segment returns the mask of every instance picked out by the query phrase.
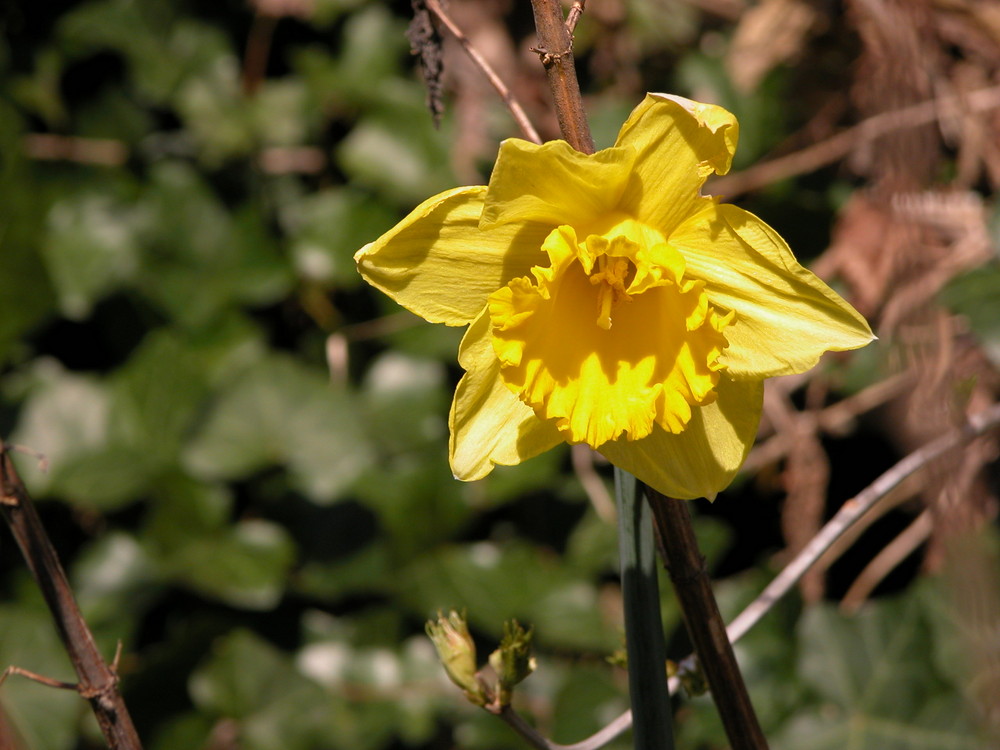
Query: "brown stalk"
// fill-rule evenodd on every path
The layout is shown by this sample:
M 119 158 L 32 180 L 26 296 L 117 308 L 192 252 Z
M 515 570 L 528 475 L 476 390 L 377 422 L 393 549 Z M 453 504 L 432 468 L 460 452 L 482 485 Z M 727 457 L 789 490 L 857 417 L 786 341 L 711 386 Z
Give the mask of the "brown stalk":
M 105 663 L 81 614 L 61 564 L 27 491 L 13 464 L 8 447 L 0 440 L 0 509 L 51 611 L 58 631 L 80 681 L 71 687 L 90 703 L 109 748 L 116 750 L 141 750 L 141 743 L 118 687 L 118 676 L 114 668 Z M 25 670 L 15 669 L 13 673 L 28 674 Z
M 563 17 L 560 0 L 532 0 L 536 30 L 538 35 L 538 46 L 532 50 L 538 54 L 547 75 L 549 86 L 552 92 L 557 116 L 563 138 L 578 151 L 589 154 L 595 152 L 594 144 L 584 110 L 574 62 L 572 37 Z
M 652 510 L 658 545 L 677 595 L 690 636 L 733 750 L 766 750 L 767 743 L 753 708 L 713 593 L 704 558 L 699 551 L 687 502 L 664 496 L 647 487 L 646 494 Z

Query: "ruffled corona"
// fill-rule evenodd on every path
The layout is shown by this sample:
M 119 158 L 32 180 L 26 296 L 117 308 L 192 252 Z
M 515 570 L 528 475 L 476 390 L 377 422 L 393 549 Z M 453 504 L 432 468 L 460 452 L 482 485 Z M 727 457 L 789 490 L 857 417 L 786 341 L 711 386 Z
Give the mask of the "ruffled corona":
M 542 419 L 553 419 L 567 441 L 597 447 L 620 436 L 633 441 L 649 436 L 655 423 L 671 434 L 682 432 L 692 416 L 692 407 L 713 402 L 722 364 L 719 358 L 727 344 L 724 331 L 734 314 L 719 315 L 709 303 L 702 282 L 684 279 L 684 259 L 657 231 L 629 219 L 621 219 L 602 234 L 591 234 L 581 243 L 572 227 L 562 226 L 554 230 L 541 246 L 550 259 L 549 267 L 533 267 L 531 277 L 516 278 L 488 298 L 494 350 L 500 362 L 503 382 Z

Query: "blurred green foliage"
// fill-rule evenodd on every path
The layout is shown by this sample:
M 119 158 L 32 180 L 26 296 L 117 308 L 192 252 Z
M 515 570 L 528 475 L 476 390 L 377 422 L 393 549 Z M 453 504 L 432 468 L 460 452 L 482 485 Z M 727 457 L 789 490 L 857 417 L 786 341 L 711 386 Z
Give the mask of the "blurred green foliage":
M 404 38 L 409 3 L 317 0 L 311 16 L 277 20 L 267 74 L 247 88 L 246 51 L 261 16 L 239 3 L 203 4 L 165 0 L 8 4 L 0 40 L 0 434 L 47 457 L 47 471 L 18 456 L 106 656 L 123 640 L 123 690 L 148 747 L 158 750 L 236 746 L 254 750 L 522 747 L 501 722 L 464 703 L 439 666 L 422 624 L 439 609 L 466 608 L 477 640 L 495 644 L 510 617 L 534 627 L 540 667 L 517 691 L 514 701 L 561 742 L 576 741 L 627 708 L 623 674 L 604 660 L 622 646 L 614 529 L 593 512 L 561 449 L 472 485 L 455 483 L 447 467 L 447 415 L 460 331 L 425 326 L 358 284 L 351 255 L 425 197 L 459 182 L 448 164 L 458 126 L 451 116 L 435 131 Z M 849 619 L 824 606 L 799 613 L 793 605 L 765 620 L 738 649 L 775 748 L 975 748 L 974 727 L 961 707 L 961 673 L 934 662 L 934 642 L 953 637 L 927 585 Z M 742 165 L 759 158 L 800 115 L 784 104 L 789 79 L 779 70 L 753 95 L 740 95 L 727 84 L 720 60 L 695 45 L 696 18 L 688 5 L 635 0 L 625 21 L 654 71 L 670 58 L 676 91 L 710 90 L 743 119 Z M 68 681 L 72 674 L 38 596 L 11 544 L 3 543 L 0 661 Z M 14 677 L 2 687 L 2 711 L 26 749 L 63 750 L 101 745 L 84 700 Z M 778 542 L 766 512 L 757 529 L 733 519 L 699 518 L 705 553 L 716 563 L 742 544 L 743 556 L 762 558 Z M 721 747 L 725 742 L 707 697 L 680 705 L 683 747 Z M 597 75 L 591 81 L 596 138 L 608 144 L 634 101 L 601 90 Z M 950 298 L 995 342 L 997 316 L 976 317 L 979 279 L 969 277 Z M 686 653 L 676 606 L 665 582 L 662 605 L 675 659 Z M 760 572 L 722 582 L 729 600 L 746 602 L 763 584 Z M 319 168 L 275 168 L 266 158 L 318 157 Z M 775 215 L 795 213 L 812 193 L 769 204 Z M 764 502 L 746 487 L 733 492 L 743 502 Z M 819 198 L 832 213 L 837 185 Z M 586 20 L 580 29 L 580 53 L 588 54 Z M 666 5 L 684 21 L 663 25 Z M 510 128 L 498 104 L 494 120 Z

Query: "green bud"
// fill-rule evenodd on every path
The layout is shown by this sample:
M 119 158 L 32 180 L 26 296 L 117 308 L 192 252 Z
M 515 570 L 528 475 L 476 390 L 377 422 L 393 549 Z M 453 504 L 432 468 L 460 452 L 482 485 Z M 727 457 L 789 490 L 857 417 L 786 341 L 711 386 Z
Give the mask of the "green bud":
M 532 628 L 524 629 L 515 619 L 504 623 L 504 632 L 500 647 L 489 656 L 489 663 L 497 675 L 499 683 L 498 697 L 500 706 L 509 705 L 513 687 L 529 676 L 536 669 L 536 662 L 531 653 Z
M 487 699 L 477 678 L 476 653 L 475 645 L 471 637 L 464 614 L 451 610 L 446 618 L 440 611 L 436 621 L 430 619 L 426 624 L 426 631 L 437 651 L 447 674 L 452 681 L 463 690 L 470 701 L 481 706 L 487 704 Z
M 690 698 L 706 694 L 709 689 L 708 682 L 699 662 L 689 657 L 680 663 L 674 663 L 668 659 L 667 666 L 668 678 L 676 676 L 685 692 Z

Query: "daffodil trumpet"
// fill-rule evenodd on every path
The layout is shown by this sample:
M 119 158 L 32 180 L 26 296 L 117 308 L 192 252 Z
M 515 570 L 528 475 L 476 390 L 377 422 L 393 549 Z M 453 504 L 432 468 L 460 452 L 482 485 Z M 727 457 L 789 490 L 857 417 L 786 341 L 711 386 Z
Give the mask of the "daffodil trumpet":
M 429 322 L 468 327 L 457 357 L 466 374 L 457 386 L 450 414 L 450 460 L 454 476 L 465 481 L 483 478 L 497 465 L 515 465 L 563 442 L 586 444 L 664 495 L 684 499 L 713 496 L 731 482 L 753 443 L 761 412 L 763 379 L 810 370 L 824 352 L 856 349 L 875 338 L 863 317 L 797 260 L 779 235 L 755 215 L 700 193 L 707 176 L 729 171 L 738 136 L 738 123 L 726 109 L 670 95 L 649 94 L 625 122 L 613 147 L 591 154 L 580 153 L 561 140 L 537 145 L 513 138 L 503 142 L 488 186 L 459 187 L 430 198 L 354 257 L 365 280 Z

